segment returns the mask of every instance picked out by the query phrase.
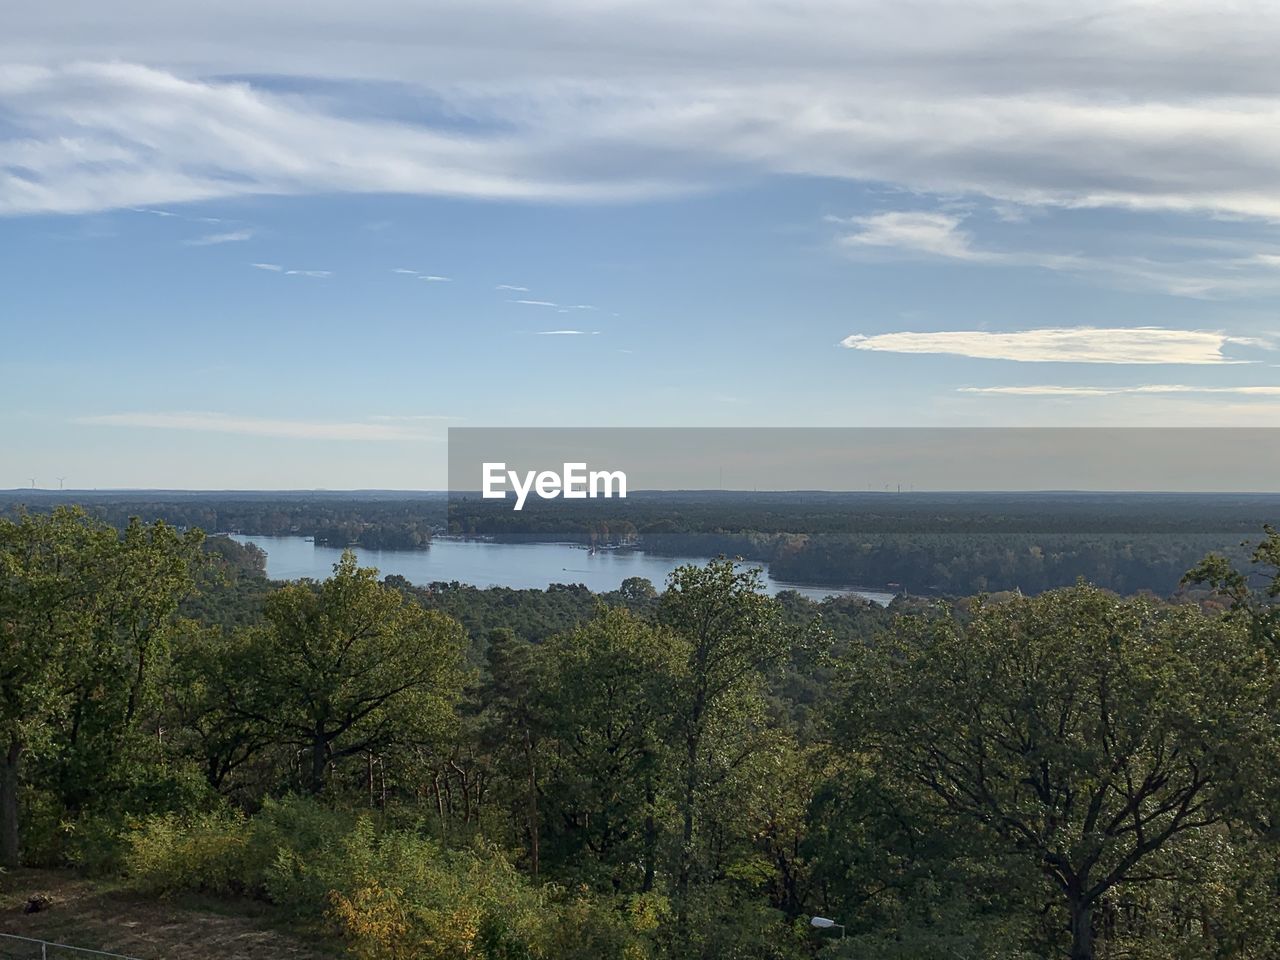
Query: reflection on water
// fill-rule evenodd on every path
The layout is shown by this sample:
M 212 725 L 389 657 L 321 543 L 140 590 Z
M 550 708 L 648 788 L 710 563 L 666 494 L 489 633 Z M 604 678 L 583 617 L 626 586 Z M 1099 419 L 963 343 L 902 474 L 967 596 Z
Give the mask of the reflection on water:
M 456 581 L 481 587 L 500 586 L 521 589 L 544 589 L 552 583 L 582 583 L 594 592 L 615 591 L 627 577 L 644 577 L 661 590 L 669 573 L 681 563 L 706 561 L 658 557 L 633 550 L 592 552 L 575 544 L 511 544 L 482 541 L 437 539 L 425 550 L 355 550 L 361 565 L 377 567 L 383 575 L 399 575 L 418 585 L 438 581 Z M 268 573 L 272 579 L 324 578 L 330 575 L 343 550 L 316 544 L 302 537 L 275 537 L 232 535 L 237 542 L 253 542 L 266 552 Z M 836 595 L 856 595 L 884 604 L 892 600 L 892 594 L 865 590 L 849 590 L 781 583 L 766 575 L 764 581 L 769 594 L 791 589 L 813 599 Z

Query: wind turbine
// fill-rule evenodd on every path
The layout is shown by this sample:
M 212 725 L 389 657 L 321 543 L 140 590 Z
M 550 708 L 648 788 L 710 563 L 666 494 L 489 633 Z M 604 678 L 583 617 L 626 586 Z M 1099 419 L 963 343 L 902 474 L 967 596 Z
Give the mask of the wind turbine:
M 65 477 L 57 477 L 59 484 L 59 489 L 62 490 L 64 486 Z
M 29 478 L 30 482 L 31 489 L 35 489 L 36 485 L 36 479 L 34 478 Z

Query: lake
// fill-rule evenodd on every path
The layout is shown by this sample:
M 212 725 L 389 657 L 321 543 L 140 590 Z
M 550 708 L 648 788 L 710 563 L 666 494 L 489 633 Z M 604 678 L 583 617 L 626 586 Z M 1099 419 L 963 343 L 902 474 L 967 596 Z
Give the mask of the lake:
M 595 593 L 616 590 L 627 577 L 644 577 L 661 590 L 670 572 L 681 563 L 704 562 L 706 558 L 666 558 L 634 550 L 589 552 L 586 548 L 566 543 L 516 544 L 469 540 L 437 539 L 424 550 L 380 550 L 354 549 L 362 565 L 377 567 L 382 575 L 399 575 L 416 584 L 456 581 L 481 587 L 498 586 L 520 589 L 544 589 L 552 583 L 582 583 Z M 231 536 L 240 543 L 253 543 L 266 552 L 268 577 L 280 580 L 328 578 L 343 552 L 340 548 L 318 545 L 303 537 Z M 779 582 L 769 578 L 766 571 L 763 585 L 770 594 L 792 589 L 816 601 L 829 596 L 853 595 L 886 605 L 894 595 L 883 591 L 835 588 Z

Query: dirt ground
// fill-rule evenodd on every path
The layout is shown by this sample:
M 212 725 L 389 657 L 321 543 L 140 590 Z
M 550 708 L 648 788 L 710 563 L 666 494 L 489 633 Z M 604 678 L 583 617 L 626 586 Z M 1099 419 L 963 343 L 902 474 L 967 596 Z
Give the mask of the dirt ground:
M 274 926 L 266 907 L 249 903 L 194 899 L 171 901 L 142 898 L 111 883 L 91 881 L 71 874 L 53 871 L 17 870 L 0 875 L 0 932 L 126 955 L 144 960 L 332 960 L 342 954 Z M 0 938 L 0 958 L 40 957 L 22 945 Z M 23 909 L 30 897 L 46 896 L 51 904 L 41 911 L 25 915 Z M 76 954 L 60 951 L 49 955 L 50 960 L 71 960 Z

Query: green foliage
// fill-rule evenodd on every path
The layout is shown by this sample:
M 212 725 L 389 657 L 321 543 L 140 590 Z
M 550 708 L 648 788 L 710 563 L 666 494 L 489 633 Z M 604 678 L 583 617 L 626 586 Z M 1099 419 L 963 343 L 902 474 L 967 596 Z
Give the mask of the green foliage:
M 796 649 L 819 643 L 823 635 L 808 627 L 797 630 L 787 624 L 777 601 L 762 594 L 758 569 L 739 570 L 735 562 L 722 558 L 703 567 L 683 566 L 674 571 L 659 608 L 659 621 L 678 638 L 680 665 L 673 679 L 669 737 L 675 745 L 672 762 L 676 775 L 676 803 L 681 820 L 675 890 L 681 936 L 690 937 L 688 909 L 694 886 L 714 873 L 715 857 L 698 835 L 714 832 L 719 821 L 710 798 L 732 785 L 743 764 L 759 746 L 765 718 L 761 694 L 766 671 L 788 660 Z
M 0 826 L 22 825 L 28 862 L 123 874 L 141 892 L 251 897 L 365 958 L 708 960 L 829 957 L 1269 960 L 1279 951 L 1280 682 L 1274 633 L 1280 536 L 1269 530 L 1249 573 L 1210 557 L 1178 604 L 1120 597 L 1083 585 L 1030 598 L 1012 594 L 946 603 L 901 597 L 886 611 L 849 597 L 815 604 L 792 592 L 766 598 L 756 573 L 726 559 L 678 569 L 662 593 L 637 580 L 601 597 L 577 586 L 524 592 L 382 580 L 347 554 L 327 581 L 269 586 L 251 550 L 135 521 L 118 532 L 72 510 L 0 523 Z M 845 924 L 845 938 L 807 926 L 816 912 Z
M 644 934 L 652 927 L 651 910 L 643 903 L 619 911 L 582 893 L 531 883 L 492 847 L 450 851 L 414 829 L 380 829 L 371 817 L 347 815 L 302 798 L 270 803 L 252 819 L 227 811 L 194 818 L 154 817 L 130 833 L 126 870 L 133 887 L 159 896 L 191 891 L 226 894 L 246 893 L 265 898 L 293 917 L 334 932 L 346 942 L 353 956 L 378 960 L 386 958 L 474 958 L 480 960 L 587 958 L 641 960 L 651 954 Z
M 381 749 L 396 741 L 429 741 L 447 730 L 462 683 L 460 664 L 464 640 L 457 623 L 406 599 L 402 594 L 377 582 L 377 570 L 359 567 L 349 551 L 334 568 L 334 576 L 318 585 L 306 582 L 284 586 L 267 600 L 264 627 L 250 631 L 219 677 L 219 691 L 235 715 L 259 726 L 281 742 L 295 745 L 306 754 L 302 782 L 313 794 L 325 790 L 332 767 L 348 758 Z
M 190 891 L 220 894 L 244 893 L 253 889 L 262 872 L 262 864 L 254 859 L 254 845 L 247 834 L 245 817 L 231 812 L 221 811 L 196 817 L 183 817 L 173 814 L 149 818 L 141 828 L 128 834 L 129 846 L 123 866 L 133 885 L 142 892 L 161 895 Z
M 602 609 L 596 620 L 546 645 L 550 677 L 542 691 L 540 710 L 545 736 L 551 740 L 547 754 L 548 857 L 557 861 L 560 869 L 604 889 L 632 892 L 652 889 L 657 865 L 658 794 L 671 753 L 664 742 L 664 726 L 670 710 L 672 685 L 681 668 L 679 643 L 669 632 L 638 619 L 623 608 Z
M 850 740 L 868 752 L 875 767 L 919 794 L 934 817 L 979 833 L 988 848 L 1021 858 L 1042 875 L 1075 957 L 1093 957 L 1094 913 L 1113 891 L 1125 890 L 1155 873 L 1171 882 L 1194 880 L 1186 845 L 1227 818 L 1247 800 L 1241 788 L 1270 765 L 1274 756 L 1273 717 L 1274 664 L 1233 621 L 1206 617 L 1195 608 L 1126 600 L 1083 586 L 1039 596 L 978 605 L 964 624 L 946 616 L 903 621 L 893 641 L 867 650 L 857 661 L 845 728 Z
M 154 713 L 174 619 L 181 597 L 191 589 L 202 533 L 181 534 L 162 523 L 146 526 L 132 519 L 120 533 L 73 508 L 60 508 L 51 514 L 0 521 L 0 691 L 0 860 L 13 867 L 20 860 L 20 794 L 23 763 L 43 763 L 40 779 L 58 792 L 64 805 L 76 809 L 147 778 L 136 769 L 155 756 L 154 741 L 144 726 Z

